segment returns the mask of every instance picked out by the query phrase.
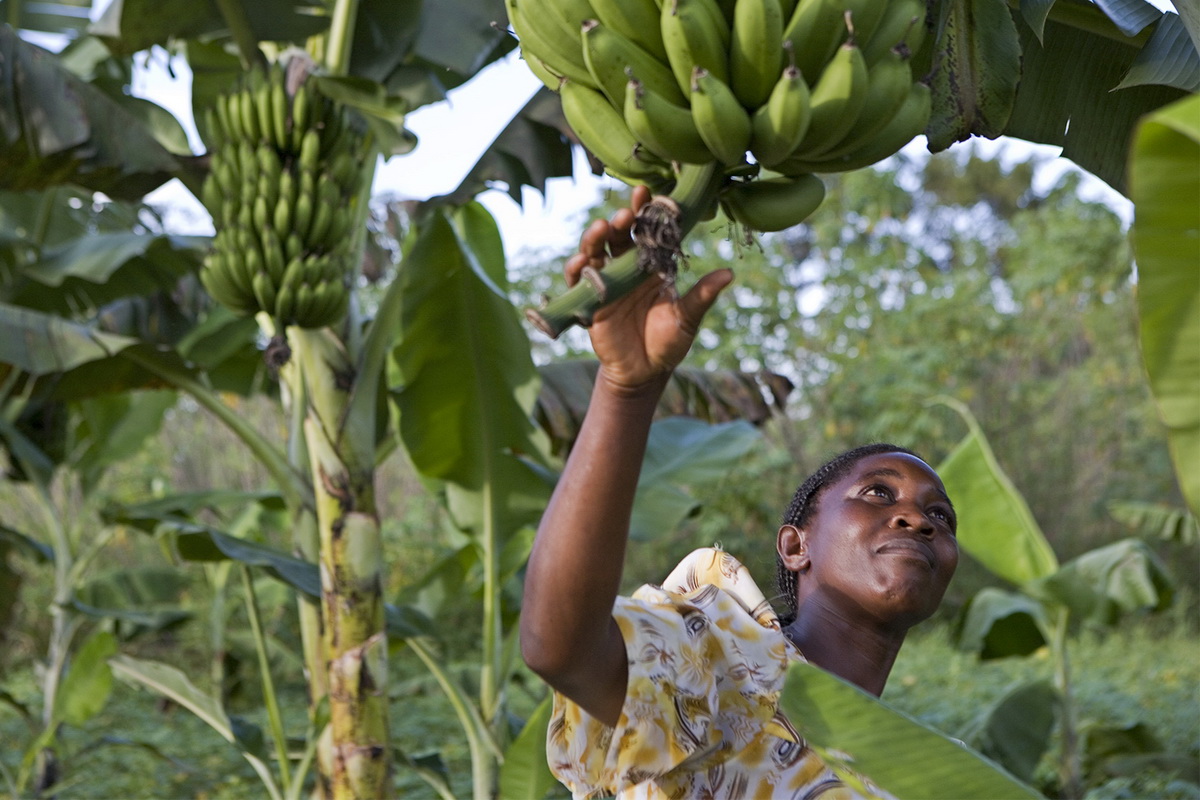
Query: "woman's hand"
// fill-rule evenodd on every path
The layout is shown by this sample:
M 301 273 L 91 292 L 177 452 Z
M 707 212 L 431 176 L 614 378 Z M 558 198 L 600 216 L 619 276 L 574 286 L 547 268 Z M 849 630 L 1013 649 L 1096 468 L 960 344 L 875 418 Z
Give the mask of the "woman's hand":
M 666 379 L 688 352 L 704 315 L 733 277 L 731 269 L 719 269 L 705 275 L 684 295 L 680 296 L 673 285 L 651 277 L 628 294 L 599 310 L 589 331 L 594 350 L 601 363 L 601 378 L 612 389 L 622 393 L 637 393 L 644 390 L 660 391 Z M 638 211 L 650 198 L 647 187 L 636 187 L 632 193 L 631 207 L 618 211 L 610 221 L 596 220 L 583 232 L 579 252 L 566 261 L 564 271 L 568 287 L 577 283 L 585 266 L 600 270 L 610 257 L 618 256 L 633 246 L 630 231 Z

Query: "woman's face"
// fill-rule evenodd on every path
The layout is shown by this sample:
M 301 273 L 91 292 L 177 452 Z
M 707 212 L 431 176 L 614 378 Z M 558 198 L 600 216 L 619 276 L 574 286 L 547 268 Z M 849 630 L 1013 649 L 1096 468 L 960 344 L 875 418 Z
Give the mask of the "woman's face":
M 934 613 L 956 569 L 958 558 L 955 514 L 938 475 L 918 457 L 900 453 L 884 453 L 861 458 L 842 479 L 821 489 L 815 511 L 798 535 L 809 569 L 799 578 L 799 602 L 801 606 L 815 596 L 846 615 L 863 615 L 881 624 L 911 627 Z

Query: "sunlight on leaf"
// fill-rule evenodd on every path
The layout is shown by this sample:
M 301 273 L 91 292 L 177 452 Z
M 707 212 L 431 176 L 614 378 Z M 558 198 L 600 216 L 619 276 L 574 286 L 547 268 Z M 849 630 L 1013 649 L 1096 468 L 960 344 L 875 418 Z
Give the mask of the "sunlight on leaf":
M 961 548 L 994 573 L 1018 585 L 1052 574 L 1058 569 L 1057 559 L 1024 499 L 997 462 L 983 432 L 968 409 L 960 403 L 947 398 L 937 401 L 956 410 L 968 425 L 970 432 L 937 468 L 958 515 L 958 538 Z

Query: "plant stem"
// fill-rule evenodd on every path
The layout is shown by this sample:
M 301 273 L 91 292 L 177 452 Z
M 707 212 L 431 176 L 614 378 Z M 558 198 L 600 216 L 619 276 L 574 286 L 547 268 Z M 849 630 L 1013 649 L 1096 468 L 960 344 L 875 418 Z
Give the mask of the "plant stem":
M 359 3 L 359 0 L 336 0 L 325 50 L 325 65 L 331 75 L 345 75 L 348 70 Z
M 39 481 L 36 486 L 41 501 L 37 505 L 42 512 L 54 547 L 54 591 L 51 609 L 52 629 L 48 648 L 46 670 L 42 681 L 43 695 L 42 721 L 44 734 L 56 726 L 56 713 L 57 693 L 68 656 L 71 641 L 79 624 L 67 616 L 73 593 L 70 579 L 74 561 L 70 538 L 56 507 L 50 486 Z M 53 750 L 45 747 L 38 755 L 36 789 L 41 792 L 51 787 L 56 781 L 56 761 Z
M 638 266 L 636 249 L 632 249 L 613 260 L 597 273 L 601 285 L 584 279 L 540 309 L 526 309 L 526 318 L 548 336 L 556 339 L 563 331 L 576 324 L 589 325 L 598 309 L 628 293 L 651 275 Z M 676 186 L 670 195 L 680 207 L 680 226 L 683 238 L 693 228 L 703 214 L 715 201 L 724 179 L 723 170 L 715 161 L 705 165 L 683 165 L 680 169 Z
M 1062 749 L 1059 765 L 1059 773 L 1063 797 L 1069 800 L 1076 800 L 1082 796 L 1081 769 L 1081 756 L 1079 750 L 1077 711 L 1073 697 L 1067 640 L 1069 613 L 1067 609 L 1060 607 L 1052 634 L 1052 650 L 1054 655 L 1055 685 L 1060 695 Z
M 238 49 L 241 62 L 243 69 L 249 69 L 264 60 L 258 48 L 257 40 L 249 23 L 242 0 L 216 0 L 217 6 Z
M 482 662 L 480 672 L 480 710 L 494 737 L 499 732 L 495 729 L 501 722 L 501 694 L 499 682 L 502 671 L 502 625 L 500 604 L 499 557 L 499 545 L 495 523 L 496 511 L 494 504 L 494 479 L 484 480 L 482 491 L 483 521 L 482 529 L 483 583 Z M 484 758 L 472 765 L 475 800 L 489 800 L 495 788 L 497 766 L 495 758 Z M 489 455 L 494 451 L 488 448 Z
M 418 639 L 411 639 L 407 642 L 434 677 L 453 708 L 467 738 L 472 765 L 473 791 L 476 800 L 490 800 L 492 765 L 501 754 L 500 750 L 482 718 L 425 645 Z
M 382 593 L 383 550 L 374 492 L 374 451 L 354 453 L 341 434 L 355 373 L 343 345 L 329 329 L 313 330 L 290 329 L 294 357 L 304 378 L 308 411 L 303 428 L 313 482 L 320 551 L 324 659 L 328 667 L 332 753 L 331 793 L 335 799 L 388 797 L 391 793 L 387 682 L 387 644 Z
M 291 777 L 285 732 L 270 669 L 265 636 L 263 631 L 255 592 L 249 569 L 245 564 L 240 566 L 245 596 L 245 603 L 260 667 L 260 674 L 267 713 L 279 765 L 280 786 L 284 794 L 288 794 Z

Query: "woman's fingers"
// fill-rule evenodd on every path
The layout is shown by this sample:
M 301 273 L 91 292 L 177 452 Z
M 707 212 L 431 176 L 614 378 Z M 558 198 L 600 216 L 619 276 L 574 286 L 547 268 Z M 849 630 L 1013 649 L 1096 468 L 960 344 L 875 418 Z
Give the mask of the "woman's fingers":
M 570 257 L 564 265 L 564 275 L 568 286 L 574 286 L 578 281 L 584 267 L 589 265 L 597 269 L 602 267 L 606 259 L 606 245 L 610 232 L 610 224 L 606 220 L 598 219 L 591 223 L 582 235 L 578 252 Z
M 581 237 L 579 252 L 566 261 L 564 272 L 568 286 L 572 286 L 578 282 L 583 267 L 590 265 L 596 269 L 602 268 L 609 257 L 621 255 L 633 245 L 630 234 L 637 212 L 651 199 L 648 187 L 640 186 L 633 189 L 629 207 L 618 210 L 611 220 L 596 219 L 590 224 Z
M 638 186 L 633 189 L 629 208 L 620 209 L 612 219 L 608 245 L 611 255 L 618 256 L 630 249 L 633 243 L 630 233 L 639 211 L 650 200 L 650 193 L 648 188 L 644 186 Z

